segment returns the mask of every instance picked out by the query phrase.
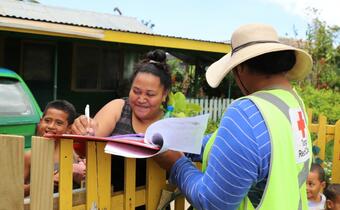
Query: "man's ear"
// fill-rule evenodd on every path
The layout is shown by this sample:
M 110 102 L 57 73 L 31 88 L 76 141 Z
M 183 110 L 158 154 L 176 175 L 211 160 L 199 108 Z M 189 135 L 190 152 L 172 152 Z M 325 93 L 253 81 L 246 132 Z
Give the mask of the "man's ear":
M 333 201 L 329 200 L 326 200 L 326 205 L 327 209 L 333 209 L 334 208 L 334 204 Z
M 324 181 L 322 181 L 321 184 L 322 189 L 324 190 L 326 186 L 326 182 Z

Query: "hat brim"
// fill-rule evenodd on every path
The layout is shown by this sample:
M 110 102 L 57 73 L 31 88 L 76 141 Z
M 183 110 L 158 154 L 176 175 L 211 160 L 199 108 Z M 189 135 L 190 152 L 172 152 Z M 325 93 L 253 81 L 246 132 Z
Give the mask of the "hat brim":
M 220 59 L 212 64 L 206 71 L 206 79 L 209 85 L 214 88 L 218 86 L 225 76 L 235 67 L 245 61 L 255 57 L 266 53 L 279 51 L 290 50 L 294 50 L 296 55 L 296 62 L 292 69 L 287 72 L 287 78 L 290 80 L 300 80 L 304 78 L 311 70 L 312 66 L 312 59 L 310 55 L 304 51 L 284 44 L 278 43 L 261 43 L 249 46 L 236 52 L 232 56 L 230 52 L 224 56 Z

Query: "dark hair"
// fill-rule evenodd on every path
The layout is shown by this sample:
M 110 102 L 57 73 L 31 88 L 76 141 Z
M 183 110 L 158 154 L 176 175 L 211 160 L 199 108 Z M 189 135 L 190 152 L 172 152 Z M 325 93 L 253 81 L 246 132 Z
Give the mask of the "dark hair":
M 340 196 L 340 184 L 331 184 L 325 189 L 324 194 L 327 199 L 328 200 L 332 200 L 334 202 L 336 201 L 336 197 L 339 196 Z
M 312 163 L 310 170 L 310 172 L 316 172 L 318 173 L 319 181 L 324 182 L 325 180 L 325 172 L 321 165 L 316 163 Z
M 268 75 L 276 74 L 289 71 L 295 65 L 296 61 L 295 51 L 291 50 L 283 50 L 285 51 L 280 51 L 272 52 L 260 55 L 243 62 L 245 64 L 249 67 L 251 71 L 260 73 Z
M 68 114 L 68 116 L 67 120 L 69 125 L 72 124 L 77 116 L 76 110 L 74 106 L 74 105 L 69 102 L 65 100 L 55 100 L 50 102 L 46 105 L 46 106 L 44 110 L 43 117 L 44 117 L 48 109 L 52 108 L 63 111 L 64 112 Z
M 163 50 L 157 49 L 156 50 L 148 52 L 145 58 L 140 61 L 135 65 L 133 74 L 131 79 L 131 83 L 133 82 L 138 73 L 149 73 L 160 78 L 160 81 L 166 91 L 169 91 L 171 88 L 171 72 L 169 67 L 166 63 L 166 54 Z M 166 102 L 167 104 L 168 99 L 168 97 L 167 97 Z

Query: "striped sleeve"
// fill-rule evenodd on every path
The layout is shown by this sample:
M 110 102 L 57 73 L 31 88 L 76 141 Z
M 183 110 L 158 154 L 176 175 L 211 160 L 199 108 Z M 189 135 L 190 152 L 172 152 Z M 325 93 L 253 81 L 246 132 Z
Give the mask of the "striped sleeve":
M 268 131 L 261 114 L 253 102 L 247 99 L 237 101 L 229 106 L 221 121 L 215 141 L 212 147 L 206 172 L 204 174 L 195 168 L 195 167 L 187 157 L 183 157 L 177 161 L 171 169 L 170 178 L 170 182 L 176 184 L 195 208 L 200 209 L 224 209 L 222 210 L 236 209 L 242 200 L 247 194 L 251 186 L 261 181 L 267 176 L 268 172 L 270 157 L 270 143 Z

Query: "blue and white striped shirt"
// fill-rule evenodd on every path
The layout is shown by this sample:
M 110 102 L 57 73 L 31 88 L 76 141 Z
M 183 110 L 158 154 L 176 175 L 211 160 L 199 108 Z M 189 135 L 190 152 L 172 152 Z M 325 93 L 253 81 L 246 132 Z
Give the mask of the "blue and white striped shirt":
M 252 101 L 248 99 L 243 99 L 234 102 L 228 108 L 221 121 L 215 141 L 211 149 L 208 165 L 205 174 L 198 170 L 187 157 L 180 158 L 172 167 L 169 179 L 171 183 L 176 184 L 189 201 L 196 209 L 215 209 L 230 210 L 237 209 L 241 201 L 249 192 L 251 187 L 256 188 L 260 187 L 263 190 L 269 170 L 271 147 L 270 139 L 267 127 L 261 114 L 258 109 Z M 203 142 L 203 148 L 207 141 L 210 136 L 206 136 Z

